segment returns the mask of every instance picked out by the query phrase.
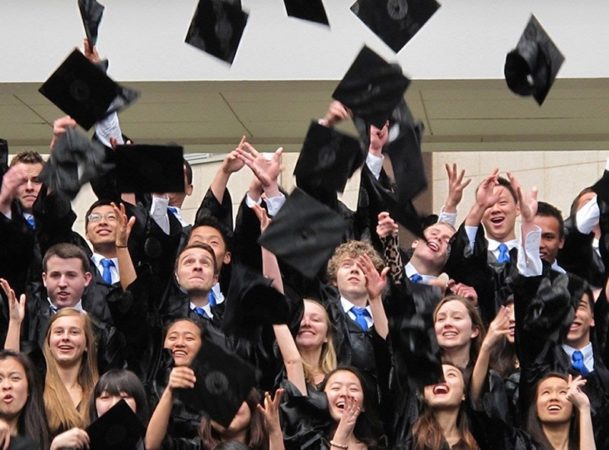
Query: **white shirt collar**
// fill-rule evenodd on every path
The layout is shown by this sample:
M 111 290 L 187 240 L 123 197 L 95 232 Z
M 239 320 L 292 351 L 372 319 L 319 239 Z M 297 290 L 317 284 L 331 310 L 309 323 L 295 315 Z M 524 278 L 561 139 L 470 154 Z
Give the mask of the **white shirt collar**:
M 213 319 L 213 314 L 211 310 L 211 306 L 208 302 L 206 305 L 202 306 L 202 307 L 211 320 L 212 317 Z M 197 305 L 193 304 L 195 303 L 190 302 L 190 310 L 193 311 L 197 308 Z
M 490 238 L 487 238 L 488 244 L 488 250 L 494 253 L 498 252 L 499 245 L 503 243 L 503 244 L 507 245 L 509 251 L 518 246 L 518 239 L 515 239 L 503 242 L 500 242 Z
M 437 279 L 438 277 L 434 275 L 429 275 L 423 274 L 417 271 L 417 270 L 411 262 L 408 262 L 405 267 L 405 271 L 406 275 L 409 279 L 414 275 L 417 274 L 421 276 L 421 282 L 425 284 L 427 284 L 431 281 Z
M 218 282 L 213 285 L 211 290 L 212 290 L 215 297 L 216 302 L 216 306 L 224 302 L 225 298 L 221 290 L 219 282 Z
M 553 270 L 559 273 L 566 274 L 566 271 L 560 266 L 558 264 L 557 260 L 556 260 L 552 263 L 551 268 Z
M 73 307 L 73 308 L 86 314 L 86 312 L 83 308 L 82 303 L 82 299 L 80 299 Z M 47 300 L 51 309 L 54 313 L 62 309 L 53 304 L 49 297 L 47 297 Z
M 584 364 L 587 369 L 590 372 L 594 371 L 594 357 L 592 344 L 589 342 L 587 345 L 580 349 L 574 348 L 566 344 L 562 344 L 562 348 L 568 354 L 570 361 L 573 354 L 577 349 L 582 353 L 584 360 Z
M 348 300 L 341 296 L 340 299 L 341 305 L 345 313 L 353 320 L 355 320 L 355 314 L 351 310 L 355 305 Z M 365 308 L 369 314 L 365 318 L 367 323 L 369 327 L 373 325 L 373 320 L 372 313 L 369 303 Z

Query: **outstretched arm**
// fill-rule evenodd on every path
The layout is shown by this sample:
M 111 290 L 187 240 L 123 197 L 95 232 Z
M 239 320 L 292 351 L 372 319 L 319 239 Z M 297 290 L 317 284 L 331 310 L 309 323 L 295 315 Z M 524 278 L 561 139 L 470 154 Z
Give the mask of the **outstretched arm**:
M 25 294 L 21 294 L 18 301 L 14 291 L 6 280 L 0 278 L 0 285 L 8 299 L 10 314 L 8 330 L 4 345 L 4 349 L 20 352 L 20 341 L 21 325 L 25 317 L 25 312 L 26 298 Z
M 119 208 L 112 202 L 112 207 L 117 218 L 117 225 L 115 241 L 118 262 L 121 287 L 125 290 L 138 278 L 128 248 L 128 241 L 130 233 L 136 219 L 134 216 L 128 220 L 124 204 L 121 203 Z

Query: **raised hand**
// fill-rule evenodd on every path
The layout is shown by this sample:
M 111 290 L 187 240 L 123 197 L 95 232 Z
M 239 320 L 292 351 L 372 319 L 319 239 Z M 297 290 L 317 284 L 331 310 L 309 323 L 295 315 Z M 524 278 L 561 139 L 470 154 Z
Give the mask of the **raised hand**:
M 590 402 L 588 396 L 581 390 L 586 383 L 586 379 L 583 379 L 581 375 L 574 378 L 572 375 L 568 375 L 568 385 L 567 398 L 579 411 L 583 408 L 590 408 Z
M 397 223 L 389 214 L 388 212 L 381 212 L 378 216 L 378 223 L 376 229 L 377 235 L 382 239 L 387 237 L 391 235 L 397 235 L 398 233 L 399 227 Z
M 345 399 L 345 405 L 340 420 L 333 438 L 334 442 L 345 445 L 348 443 L 354 429 L 358 417 L 361 412 L 361 409 L 356 400 L 351 396 L 347 396 Z
M 114 203 L 110 203 L 113 209 L 117 219 L 115 243 L 116 247 L 126 247 L 129 239 L 130 233 L 136 220 L 135 216 L 128 218 L 126 212 L 124 203 L 122 203 L 118 206 Z
M 55 120 L 53 123 L 53 137 L 49 148 L 54 149 L 60 137 L 67 132 L 68 128 L 73 128 L 77 126 L 76 121 L 69 116 L 64 116 Z
M 508 172 L 507 176 L 513 188 L 516 192 L 518 197 L 518 202 L 520 209 L 520 211 L 523 221 L 528 223 L 532 222 L 537 212 L 538 203 L 537 198 L 538 192 L 537 187 L 533 187 L 530 192 L 524 193 L 520 184 L 516 178 L 514 177 L 512 173 Z
M 53 440 L 50 449 L 53 450 L 57 450 L 66 448 L 83 449 L 89 448 L 90 443 L 89 436 L 86 431 L 79 428 L 73 428 L 56 436 Z
M 0 278 L 0 285 L 4 292 L 8 300 L 9 306 L 9 321 L 15 321 L 20 323 L 24 320 L 25 316 L 26 298 L 25 294 L 21 294 L 18 301 L 14 290 L 10 286 L 7 280 Z
M 178 389 L 183 389 L 194 388 L 196 380 L 194 372 L 191 368 L 187 367 L 179 366 L 181 367 L 175 367 L 171 370 L 167 386 L 167 388 L 171 390 Z
M 261 232 L 264 232 L 268 226 L 271 222 L 271 220 L 269 217 L 265 208 L 258 204 L 254 204 L 252 208 L 255 214 L 259 220 L 260 222 L 260 226 Z
M 268 432 L 270 434 L 277 432 L 281 432 L 281 428 L 279 416 L 279 408 L 284 389 L 280 388 L 275 391 L 275 395 L 272 399 L 269 392 L 265 392 L 264 402 L 264 406 L 260 404 L 257 405 L 257 409 L 261 412 L 265 420 Z
M 238 149 L 242 149 L 246 140 L 246 136 L 243 136 L 238 146 L 234 150 L 229 153 L 222 163 L 221 170 L 228 175 L 236 172 L 242 169 L 245 165 L 243 160 L 239 158 L 238 153 Z
M 87 59 L 94 64 L 100 63 L 101 59 L 96 48 L 91 46 L 88 39 L 84 37 L 83 44 L 84 54 Z
M 498 183 L 497 179 L 498 179 L 499 169 L 494 169 L 492 173 L 484 179 L 478 187 L 475 199 L 478 206 L 484 209 L 486 209 L 492 206 L 496 203 L 498 199 L 498 195 L 494 193 L 494 188 Z
M 337 123 L 350 117 L 352 112 L 347 108 L 340 102 L 335 100 L 330 103 L 327 111 L 322 119 L 318 120 L 320 124 L 327 127 L 333 127 Z
M 270 187 L 277 185 L 277 179 L 281 171 L 281 159 L 283 151 L 282 147 L 278 148 L 274 153 L 271 159 L 267 159 L 263 154 L 259 152 L 248 142 L 244 142 L 242 146 L 236 149 L 239 158 L 251 169 L 254 174 L 260 181 L 262 186 L 265 191 Z
M 445 164 L 445 168 L 448 176 L 448 195 L 444 205 L 444 210 L 447 212 L 455 212 L 458 205 L 462 199 L 464 189 L 471 183 L 471 179 L 463 181 L 465 174 L 465 170 L 458 171 L 457 163 L 453 163 L 452 166 L 449 164 Z
M 507 336 L 510 331 L 510 309 L 502 305 L 496 316 L 489 326 L 488 330 L 482 345 L 486 350 L 492 350 L 500 342 L 502 338 Z
M 387 275 L 389 271 L 389 267 L 386 267 L 379 273 L 368 255 L 364 254 L 357 258 L 356 263 L 357 265 L 364 274 L 366 278 L 366 285 L 369 297 L 372 300 L 380 298 L 387 284 Z
M 369 152 L 377 156 L 380 156 L 383 148 L 388 141 L 389 133 L 389 121 L 386 121 L 383 127 L 380 129 L 373 125 L 370 125 L 369 133 L 370 137 Z

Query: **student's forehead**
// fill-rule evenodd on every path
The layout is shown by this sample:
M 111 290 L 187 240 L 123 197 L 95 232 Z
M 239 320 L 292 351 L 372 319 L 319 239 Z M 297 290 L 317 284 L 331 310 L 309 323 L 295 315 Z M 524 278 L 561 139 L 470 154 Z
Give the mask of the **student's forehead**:
M 28 175 L 33 176 L 38 176 L 42 170 L 44 166 L 40 163 L 31 163 L 19 162 L 14 165 L 16 166 L 23 167 Z
M 54 255 L 47 260 L 47 272 L 58 271 L 75 271 L 83 273 L 81 260 L 77 258 L 62 258 L 58 256 Z
M 181 321 L 177 322 L 170 327 L 168 331 L 168 335 L 171 334 L 190 334 L 199 335 L 199 331 L 198 327 L 194 324 L 188 321 Z
M 449 226 L 445 224 L 441 223 L 437 223 L 430 226 L 425 230 L 431 232 L 436 232 L 444 234 L 451 236 L 454 234 L 454 230 Z
M 211 260 L 212 258 L 210 252 L 202 248 L 193 248 L 183 251 L 180 257 L 180 261 L 190 257 L 209 259 Z
M 100 205 L 98 206 L 97 206 L 91 210 L 91 213 L 103 213 L 112 212 L 114 211 L 111 205 Z
M 191 235 L 191 240 L 193 237 L 197 237 L 205 239 L 216 237 L 222 239 L 222 235 L 219 230 L 211 226 L 203 225 L 193 229 Z
M 550 231 L 558 233 L 560 225 L 556 217 L 550 216 L 540 216 L 536 215 L 534 218 L 534 223 L 541 228 L 542 228 L 542 232 L 546 231 Z

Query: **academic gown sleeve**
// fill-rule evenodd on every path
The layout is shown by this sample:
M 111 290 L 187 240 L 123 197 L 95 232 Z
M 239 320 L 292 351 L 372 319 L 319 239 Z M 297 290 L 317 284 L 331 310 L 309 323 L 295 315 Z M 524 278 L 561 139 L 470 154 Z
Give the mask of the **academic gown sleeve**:
M 211 189 L 208 189 L 197 211 L 195 223 L 203 217 L 210 216 L 214 217 L 218 220 L 225 226 L 227 230 L 232 231 L 233 227 L 232 200 L 228 189 L 225 189 L 222 201 L 219 201 L 214 195 Z

